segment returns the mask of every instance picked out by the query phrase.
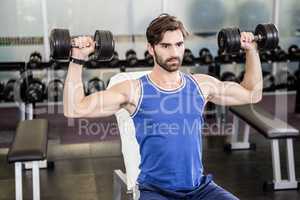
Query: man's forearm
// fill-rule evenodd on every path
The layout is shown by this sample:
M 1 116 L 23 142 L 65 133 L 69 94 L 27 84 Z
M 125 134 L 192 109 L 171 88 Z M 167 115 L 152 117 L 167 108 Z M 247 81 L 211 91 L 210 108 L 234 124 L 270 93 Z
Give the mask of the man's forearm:
M 260 59 L 259 56 L 258 51 L 253 49 L 254 50 L 248 50 L 246 53 L 246 59 L 245 72 L 243 80 L 241 83 L 242 86 L 247 89 L 251 91 L 258 91 L 262 90 L 263 84 L 262 72 Z
M 67 115 L 74 114 L 74 111 L 76 111 L 76 106 L 83 100 L 85 96 L 84 91 L 82 80 L 82 69 L 83 67 L 77 64 L 75 64 L 71 62 L 69 66 L 64 86 L 63 102 L 64 106 L 64 113 Z

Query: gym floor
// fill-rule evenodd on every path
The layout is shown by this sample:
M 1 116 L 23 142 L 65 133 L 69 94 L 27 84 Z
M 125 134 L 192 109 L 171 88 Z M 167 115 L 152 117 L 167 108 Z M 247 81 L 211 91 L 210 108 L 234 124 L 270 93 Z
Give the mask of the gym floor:
M 66 200 L 108 200 L 112 199 L 112 172 L 115 168 L 124 170 L 119 137 L 114 136 L 102 141 L 95 141 L 95 138 L 81 135 L 81 140 L 75 136 L 69 135 L 73 129 L 66 128 L 67 121 L 60 115 L 48 117 L 50 128 L 48 150 L 48 161 L 55 161 L 55 169 L 41 169 L 41 199 Z M 225 140 L 225 136 L 207 136 L 203 137 L 203 161 L 205 169 L 205 173 L 209 173 L 213 174 L 215 182 L 222 186 L 243 200 L 293 200 L 300 199 L 300 191 L 296 190 L 269 192 L 262 191 L 262 185 L 265 180 L 272 180 L 272 163 L 271 150 L 269 141 L 252 129 L 250 137 L 251 142 L 256 143 L 256 151 L 237 151 L 230 154 L 224 152 L 223 147 Z M 7 200 L 14 199 L 14 170 L 13 165 L 8 165 L 6 161 L 6 155 L 8 150 L 7 145 L 2 143 L 2 147 L 0 150 L 0 200 Z M 1 127 L 5 127 L 0 133 L 1 141 L 12 141 L 14 124 L 17 120 L 8 120 L 7 116 L 16 116 L 16 113 L 4 108 L 1 112 L 1 119 L 7 119 L 7 121 L 2 121 Z M 289 94 L 288 99 L 289 110 L 288 117 L 288 123 L 300 129 L 299 121 L 300 117 L 293 114 L 294 96 Z M 32 199 L 31 176 L 31 171 L 25 171 L 23 178 L 23 190 L 25 199 Z M 300 173 L 300 139 L 294 139 L 294 145 L 296 176 L 299 181 Z M 267 109 L 272 111 L 274 106 L 274 96 L 264 96 L 262 103 Z M 283 177 L 286 177 L 285 169 L 285 148 L 281 148 L 282 168 Z M 280 142 L 281 147 L 285 147 L 284 142 Z M 114 120 L 113 118 L 108 118 L 107 121 Z M 123 194 L 123 199 L 127 199 Z

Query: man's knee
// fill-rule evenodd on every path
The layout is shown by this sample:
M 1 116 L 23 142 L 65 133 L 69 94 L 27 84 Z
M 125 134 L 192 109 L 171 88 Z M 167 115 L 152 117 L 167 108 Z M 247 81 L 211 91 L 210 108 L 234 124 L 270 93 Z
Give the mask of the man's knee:
M 240 200 L 236 196 L 231 193 L 223 188 L 219 186 L 213 182 L 212 182 L 209 184 L 202 190 L 194 196 L 193 200 L 212 200 L 210 199 L 219 200 Z
M 214 195 L 213 194 L 214 198 L 212 199 L 217 200 L 239 200 L 239 198 L 238 198 L 230 192 L 226 190 L 218 185 L 214 183 L 215 184 L 215 188 L 217 188 L 213 191 Z

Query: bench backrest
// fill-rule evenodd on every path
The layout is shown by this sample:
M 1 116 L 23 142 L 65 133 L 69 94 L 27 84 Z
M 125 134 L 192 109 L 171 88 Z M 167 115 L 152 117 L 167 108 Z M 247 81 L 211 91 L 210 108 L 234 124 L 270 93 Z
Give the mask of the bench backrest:
M 121 146 L 126 171 L 127 181 L 127 189 L 130 190 L 134 189 L 136 184 L 137 178 L 139 174 L 140 170 L 139 169 L 140 159 L 139 146 L 137 142 L 135 132 L 135 128 L 132 120 L 129 114 L 125 109 L 121 109 L 115 114 L 117 121 L 119 129 L 121 140 Z M 140 71 L 138 72 L 134 72 L 120 73 L 115 75 L 111 78 L 109 83 L 108 88 L 116 84 L 126 80 L 137 79 L 146 74 L 151 72 L 149 71 Z

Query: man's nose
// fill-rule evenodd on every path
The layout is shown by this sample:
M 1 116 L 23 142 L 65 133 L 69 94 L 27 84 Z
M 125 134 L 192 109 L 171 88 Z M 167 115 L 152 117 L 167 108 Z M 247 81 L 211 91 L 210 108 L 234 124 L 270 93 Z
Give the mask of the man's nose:
M 178 57 L 179 55 L 179 51 L 178 47 L 174 46 L 171 46 L 170 49 L 170 56 L 174 57 Z

